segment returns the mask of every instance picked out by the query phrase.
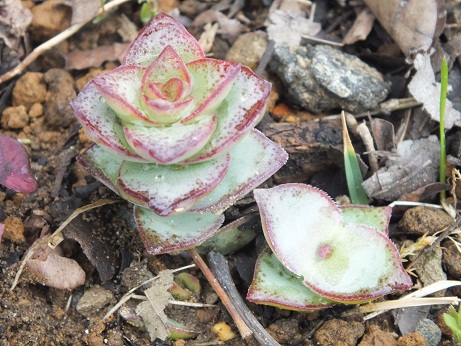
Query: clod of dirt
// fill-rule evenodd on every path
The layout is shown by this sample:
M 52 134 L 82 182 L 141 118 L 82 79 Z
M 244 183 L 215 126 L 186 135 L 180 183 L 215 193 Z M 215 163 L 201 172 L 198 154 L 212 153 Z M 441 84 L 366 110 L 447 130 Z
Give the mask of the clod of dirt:
M 38 72 L 28 72 L 18 79 L 13 90 L 13 106 L 18 106 L 23 105 L 28 111 L 34 103 L 40 103 L 45 101 L 46 95 L 46 85 L 43 79 L 43 74 Z
M 298 321 L 294 319 L 280 319 L 273 323 L 269 326 L 267 330 L 273 336 L 275 340 L 282 344 L 289 343 L 296 343 L 296 341 L 300 341 L 302 338 L 302 334 L 301 334 Z
M 392 335 L 392 333 L 382 331 L 379 327 L 375 325 L 371 325 L 368 332 L 364 335 L 361 341 L 357 346 L 396 346 L 397 342 Z
M 78 302 L 76 308 L 76 310 L 87 318 L 96 317 L 104 314 L 100 311 L 112 302 L 113 304 L 115 300 L 112 292 L 98 285 L 96 285 L 91 288 L 85 292 Z
M 1 121 L 2 128 L 9 129 L 22 129 L 29 124 L 29 119 L 29 115 L 28 115 L 25 107 L 22 105 L 15 107 L 8 107 L 4 110 L 2 114 Z
M 438 315 L 437 318 L 436 322 L 443 335 L 448 336 L 446 337 L 452 338 L 454 334 L 453 332 L 446 324 L 443 317 L 444 313 L 448 313 L 448 308 L 441 310 Z
M 429 319 L 425 318 L 425 319 L 420 320 L 417 326 L 416 327 L 416 332 L 421 334 L 424 338 L 427 346 L 436 346 L 440 343 L 442 334 L 440 329 L 439 328 L 436 323 Z
M 16 243 L 23 243 L 25 240 L 24 231 L 24 227 L 23 223 L 21 219 L 17 217 L 8 217 L 3 221 L 4 225 L 4 229 L 3 238 L 8 239 Z
M 454 243 L 450 240 L 444 240 L 441 245 L 444 248 L 442 260 L 442 263 L 446 269 L 446 272 L 450 275 L 459 278 L 461 277 L 461 254 Z
M 212 331 L 217 334 L 219 340 L 224 342 L 227 341 L 232 340 L 236 336 L 229 325 L 225 322 L 219 322 L 214 325 L 213 324 Z
M 32 8 L 33 19 L 28 31 L 33 32 L 32 37 L 38 41 L 44 41 L 58 34 L 70 26 L 71 14 L 71 10 L 69 7 L 58 4 L 54 1 L 46 1 Z
M 30 108 L 29 112 L 28 114 L 30 118 L 37 118 L 43 115 L 44 111 L 43 106 L 41 103 L 34 103 Z
M 452 223 L 453 219 L 444 211 L 440 209 L 431 208 L 423 206 L 417 206 L 406 211 L 399 223 L 399 228 L 403 231 L 410 234 L 421 236 L 427 233 L 431 235 L 443 229 Z
M 254 69 L 257 67 L 266 49 L 268 42 L 267 34 L 262 31 L 257 31 L 246 33 L 238 37 L 238 38 L 229 50 L 226 56 L 226 60 L 240 63 Z
M 121 277 L 121 283 L 129 289 L 135 287 L 152 278 L 153 278 L 153 274 L 148 270 L 145 262 L 140 262 L 142 263 L 137 263 L 123 270 Z
M 426 346 L 426 343 L 424 337 L 419 333 L 414 332 L 416 333 L 412 333 L 406 334 L 406 335 L 399 338 L 397 342 L 397 346 Z
M 74 86 L 74 82 L 72 76 L 67 71 L 60 69 L 49 69 L 44 75 L 44 80 L 48 85 L 48 91 L 46 95 L 45 114 L 46 119 L 49 126 L 55 128 L 60 128 L 67 127 L 75 121 L 72 110 L 69 103 L 77 96 Z
M 327 346 L 331 345 L 342 346 L 353 346 L 357 344 L 357 340 L 363 335 L 365 331 L 365 327 L 361 323 L 355 322 L 347 322 L 343 320 L 336 319 L 332 319 L 324 323 L 320 329 L 315 333 L 314 338 L 315 344 L 321 346 Z
M 376 70 L 354 56 L 344 53 L 327 45 L 289 47 L 282 44 L 275 44 L 273 59 L 270 65 L 271 69 L 276 73 L 286 87 L 289 98 L 297 105 L 308 110 L 316 113 L 333 109 L 340 108 L 355 113 L 375 109 L 387 97 L 390 87 L 389 83 L 385 82 L 381 74 Z

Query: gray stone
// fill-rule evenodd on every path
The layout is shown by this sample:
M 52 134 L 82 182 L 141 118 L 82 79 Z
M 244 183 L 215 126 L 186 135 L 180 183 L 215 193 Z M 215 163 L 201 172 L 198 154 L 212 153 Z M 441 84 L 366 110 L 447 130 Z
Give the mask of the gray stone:
M 380 103 L 387 97 L 391 84 L 385 81 L 380 73 L 357 58 L 326 45 L 289 47 L 279 43 L 275 47 L 273 59 L 270 65 L 271 70 L 277 74 L 286 87 L 287 96 L 297 105 L 315 113 L 335 109 L 343 109 L 353 113 L 363 112 L 369 110 L 376 109 Z
M 445 280 L 447 280 L 447 276 L 442 268 L 442 256 L 443 252 L 440 247 L 435 247 L 432 249 L 424 251 L 422 255 L 414 264 L 414 268 L 416 273 L 424 285 L 427 286 L 433 283 Z M 445 294 L 445 290 L 441 290 L 432 294 L 434 296 L 443 297 Z
M 100 315 L 100 311 L 104 308 L 110 303 L 114 301 L 114 296 L 112 292 L 98 285 L 96 285 L 91 288 L 85 292 L 78 302 L 76 308 L 78 312 L 88 318 L 95 317 Z
M 442 333 L 440 329 L 437 325 L 436 323 L 429 319 L 425 318 L 419 321 L 416 327 L 415 331 L 421 334 L 424 338 L 427 346 L 437 346 L 440 342 L 442 337 Z

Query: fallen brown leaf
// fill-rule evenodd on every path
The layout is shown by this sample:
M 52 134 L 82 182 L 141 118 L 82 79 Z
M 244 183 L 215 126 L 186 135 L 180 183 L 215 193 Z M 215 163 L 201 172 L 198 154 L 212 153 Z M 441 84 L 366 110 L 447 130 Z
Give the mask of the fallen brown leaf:
M 409 56 L 419 51 L 426 51 L 431 47 L 433 43 L 440 35 L 443 29 L 446 17 L 446 13 L 443 0 L 422 0 L 412 1 L 390 0 L 383 1 L 379 0 L 363 0 L 400 48 L 405 55 Z

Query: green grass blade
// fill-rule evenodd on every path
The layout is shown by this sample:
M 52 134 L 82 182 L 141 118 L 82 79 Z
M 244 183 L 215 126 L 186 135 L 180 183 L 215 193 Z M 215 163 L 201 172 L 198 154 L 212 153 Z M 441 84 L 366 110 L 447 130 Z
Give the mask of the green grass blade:
M 447 97 L 448 81 L 448 68 L 447 63 L 445 57 L 443 57 L 441 69 L 441 82 L 440 105 L 440 124 L 439 128 L 440 132 L 440 160 L 439 179 L 441 183 L 446 183 L 446 150 L 445 127 L 445 106 Z M 446 196 L 445 191 L 441 191 L 440 198 L 443 200 Z
M 367 205 L 368 203 L 368 198 L 365 191 L 362 186 L 363 180 L 361 172 L 355 152 L 350 139 L 345 120 L 344 111 L 341 115 L 343 130 L 344 154 L 344 159 L 346 178 L 350 197 L 352 204 Z

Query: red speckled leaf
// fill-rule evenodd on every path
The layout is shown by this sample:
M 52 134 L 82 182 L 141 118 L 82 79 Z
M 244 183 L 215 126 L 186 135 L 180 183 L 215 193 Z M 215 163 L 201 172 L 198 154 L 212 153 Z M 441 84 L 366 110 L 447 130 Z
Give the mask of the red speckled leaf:
M 137 37 L 130 46 L 126 54 L 122 63 L 124 65 L 136 65 L 146 67 L 161 53 L 166 46 L 170 45 L 186 63 L 195 60 L 206 57 L 204 53 L 197 41 L 182 25 L 166 14 L 160 13 L 145 26 L 140 32 Z
M 21 143 L 5 135 L 0 135 L 0 183 L 8 188 L 21 193 L 32 193 L 36 191 L 38 187 L 35 179 L 32 175 L 28 156 L 27 152 Z

